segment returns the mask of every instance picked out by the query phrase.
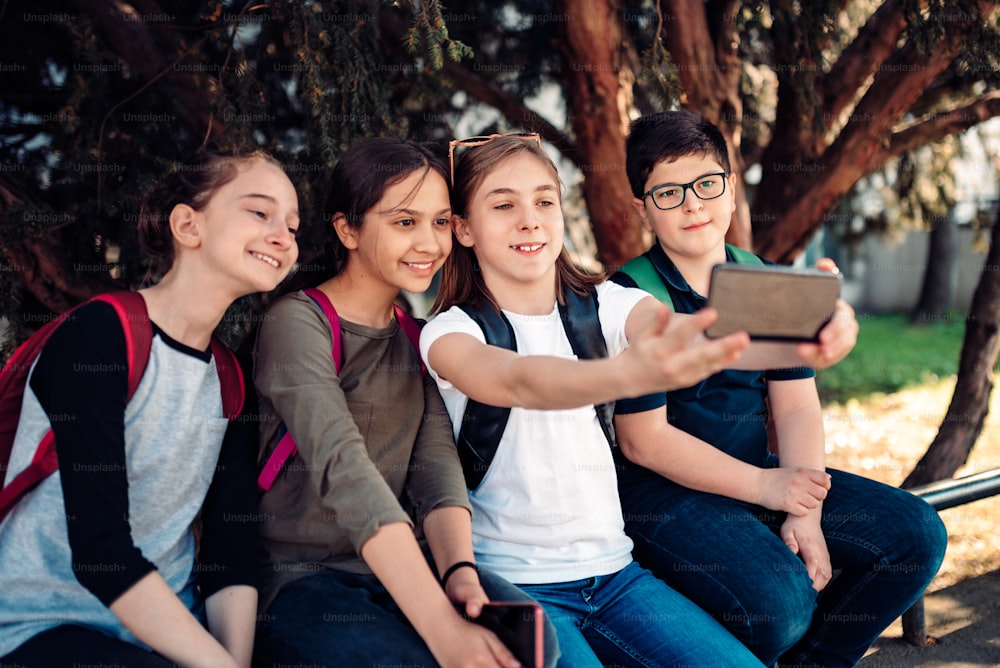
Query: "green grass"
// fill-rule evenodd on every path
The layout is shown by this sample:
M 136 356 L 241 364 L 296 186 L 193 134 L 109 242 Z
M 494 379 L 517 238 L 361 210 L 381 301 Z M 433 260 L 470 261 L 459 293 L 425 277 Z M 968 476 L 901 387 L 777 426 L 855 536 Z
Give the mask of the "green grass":
M 822 402 L 843 402 L 853 398 L 861 399 L 875 393 L 892 393 L 905 388 L 933 382 L 956 373 L 965 327 L 965 314 L 954 313 L 931 324 L 910 327 L 907 314 L 869 315 L 859 314 L 860 332 L 857 345 L 844 361 L 817 374 L 817 383 Z

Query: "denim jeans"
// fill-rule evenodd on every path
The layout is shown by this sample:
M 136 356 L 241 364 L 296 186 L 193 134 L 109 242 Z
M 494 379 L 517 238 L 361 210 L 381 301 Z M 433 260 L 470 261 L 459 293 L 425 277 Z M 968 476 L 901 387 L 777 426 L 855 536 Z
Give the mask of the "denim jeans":
M 438 665 L 424 641 L 413 628 L 384 587 L 374 577 L 327 570 L 294 581 L 283 587 L 258 623 L 255 651 L 255 666 L 276 666 L 287 665 L 340 668 L 366 668 L 378 666 L 434 667 Z M 494 601 L 531 601 L 530 597 L 509 582 L 484 570 L 480 570 L 480 581 L 486 594 Z M 555 629 L 547 620 L 545 628 L 545 667 L 556 666 L 559 653 Z
M 556 628 L 561 653 L 558 668 L 599 668 L 603 665 L 667 668 L 698 667 L 736 668 L 761 665 L 745 647 L 708 614 L 633 562 L 617 573 L 562 583 L 520 586 L 540 603 Z
M 175 664 L 162 656 L 132 643 L 110 637 L 97 630 L 75 625 L 63 625 L 42 632 L 34 636 L 5 657 L 0 657 L 0 668 L 75 668 L 88 665 L 99 666 L 126 666 L 130 668 L 174 668 Z
M 908 492 L 848 473 L 829 469 L 833 484 L 824 503 L 821 524 L 836 576 L 821 593 L 814 591 L 802 560 L 785 546 L 778 533 L 786 514 L 715 495 L 685 489 L 639 467 L 630 467 L 618 478 L 627 531 L 635 542 L 636 560 L 716 617 L 767 665 L 775 664 L 835 668 L 854 665 L 884 629 L 915 602 L 936 573 L 945 553 L 947 534 L 933 507 Z

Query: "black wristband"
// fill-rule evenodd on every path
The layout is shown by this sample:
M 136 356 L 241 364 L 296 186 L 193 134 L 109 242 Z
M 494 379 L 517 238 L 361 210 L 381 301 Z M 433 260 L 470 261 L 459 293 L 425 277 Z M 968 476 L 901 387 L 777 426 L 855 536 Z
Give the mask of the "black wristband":
M 478 568 L 475 563 L 467 561 L 460 561 L 455 563 L 446 570 L 442 576 L 440 582 L 443 590 L 445 588 L 448 580 L 452 574 L 461 568 L 466 567 L 472 568 L 474 570 L 478 573 Z

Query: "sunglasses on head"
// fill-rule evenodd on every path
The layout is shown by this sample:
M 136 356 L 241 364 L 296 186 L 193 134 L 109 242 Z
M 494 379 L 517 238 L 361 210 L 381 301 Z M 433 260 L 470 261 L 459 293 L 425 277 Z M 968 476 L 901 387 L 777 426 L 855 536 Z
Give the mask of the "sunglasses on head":
M 506 137 L 529 141 L 535 141 L 540 148 L 541 142 L 539 133 L 533 133 L 515 132 L 517 133 L 497 134 L 470 137 L 463 139 L 458 139 L 449 141 L 449 161 L 450 167 L 451 183 L 454 184 L 454 155 L 456 147 L 477 147 L 493 141 L 494 139 Z

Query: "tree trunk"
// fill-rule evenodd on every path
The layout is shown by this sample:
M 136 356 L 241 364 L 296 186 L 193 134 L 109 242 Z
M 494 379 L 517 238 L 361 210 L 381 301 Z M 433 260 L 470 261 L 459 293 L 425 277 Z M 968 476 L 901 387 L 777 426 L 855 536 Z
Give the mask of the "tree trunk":
M 946 416 L 935 438 L 924 455 L 900 486 L 908 488 L 951 477 L 967 460 L 973 446 L 981 433 L 988 411 L 995 367 L 1000 349 L 1000 211 L 991 232 L 991 245 L 973 299 L 962 348 L 954 394 Z
M 734 193 L 736 206 L 726 238 L 727 242 L 748 249 L 753 247 L 750 210 L 743 179 L 744 165 L 740 150 L 743 119 L 743 107 L 740 86 L 742 66 L 738 50 L 739 40 L 736 24 L 740 3 L 735 0 L 723 0 L 710 10 L 702 0 L 660 0 L 660 14 L 667 18 L 660 37 L 678 68 L 678 77 L 685 92 L 681 101 L 684 107 L 703 116 L 718 126 L 726 140 L 735 184 Z
M 936 217 L 930 233 L 927 256 L 920 297 L 910 316 L 910 325 L 923 325 L 941 320 L 952 306 L 957 282 L 956 250 L 958 229 L 950 214 Z
M 626 96 L 630 93 L 632 78 L 621 47 L 623 39 L 618 20 L 622 10 L 616 0 L 558 0 L 555 11 L 575 19 L 563 22 L 560 47 L 564 55 L 567 105 L 580 159 L 585 171 L 583 190 L 601 262 L 608 267 L 616 267 L 644 251 L 641 227 L 631 205 L 632 195 L 625 171 L 624 139 L 628 122 Z

